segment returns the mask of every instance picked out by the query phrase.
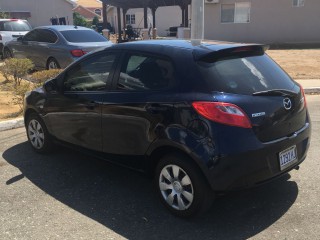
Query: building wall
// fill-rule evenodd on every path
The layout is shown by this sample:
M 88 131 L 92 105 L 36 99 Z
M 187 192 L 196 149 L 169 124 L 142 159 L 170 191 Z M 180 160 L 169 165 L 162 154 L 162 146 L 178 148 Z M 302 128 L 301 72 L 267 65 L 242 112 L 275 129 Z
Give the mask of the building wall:
M 304 7 L 293 7 L 293 0 L 220 0 L 220 4 L 205 4 L 205 27 L 204 34 L 206 39 L 211 39 L 228 41 L 245 42 L 278 43 L 309 43 L 320 42 L 320 0 L 305 0 L 305 4 Z M 251 2 L 251 12 L 250 23 L 221 23 L 221 3 L 234 3 L 237 2 Z
M 28 11 L 31 13 L 31 17 L 28 20 L 32 27 L 47 25 L 51 25 L 50 18 L 58 16 L 59 17 L 66 17 L 67 20 L 72 26 L 73 22 L 73 11 L 72 13 L 73 6 L 68 2 L 64 0 L 40 0 L 42 1 L 36 0 L 1 0 L 0 5 L 1 11 L 7 12 L 20 11 L 24 11 L 22 12 Z
M 159 7 L 156 11 L 156 24 L 157 32 L 158 36 L 163 36 L 161 37 L 167 36 L 168 31 L 165 31 L 171 27 L 176 26 L 180 26 L 182 22 L 182 12 L 180 7 L 178 6 L 172 6 L 168 7 Z

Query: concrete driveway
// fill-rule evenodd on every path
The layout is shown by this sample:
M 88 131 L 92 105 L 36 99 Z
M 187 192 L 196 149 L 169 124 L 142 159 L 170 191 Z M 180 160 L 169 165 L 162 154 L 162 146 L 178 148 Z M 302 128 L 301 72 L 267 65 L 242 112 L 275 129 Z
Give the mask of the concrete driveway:
M 319 161 L 320 149 L 320 96 L 308 96 L 307 98 L 313 124 L 313 138 L 308 157 L 301 167 L 299 171 L 293 171 L 281 179 L 258 188 L 234 193 L 217 199 L 209 213 L 195 219 L 185 220 L 173 217 L 161 205 L 154 194 L 151 181 L 138 173 L 119 167 L 67 149 L 62 149 L 51 155 L 40 155 L 33 152 L 27 142 L 24 128 L 0 132 L 0 239 L 138 239 L 298 239 L 320 239 L 320 166 Z

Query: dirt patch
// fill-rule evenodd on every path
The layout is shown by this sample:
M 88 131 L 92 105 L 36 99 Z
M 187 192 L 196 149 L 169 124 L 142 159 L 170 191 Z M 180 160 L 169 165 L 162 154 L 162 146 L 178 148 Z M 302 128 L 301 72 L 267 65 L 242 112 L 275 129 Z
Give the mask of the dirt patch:
M 268 50 L 267 53 L 270 56 L 287 72 L 288 72 L 291 77 L 295 79 L 320 79 L 320 49 L 310 49 L 306 50 Z

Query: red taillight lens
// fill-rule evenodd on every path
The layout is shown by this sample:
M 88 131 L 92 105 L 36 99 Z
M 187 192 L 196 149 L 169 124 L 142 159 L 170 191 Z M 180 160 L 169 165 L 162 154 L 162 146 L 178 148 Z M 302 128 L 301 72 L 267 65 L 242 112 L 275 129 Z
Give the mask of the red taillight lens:
M 87 52 L 84 51 L 80 49 L 77 49 L 69 51 L 71 52 L 72 56 L 76 57 L 80 57 L 86 54 Z
M 196 102 L 192 103 L 192 105 L 197 112 L 202 116 L 212 121 L 228 125 L 240 127 L 245 128 L 252 128 L 252 126 L 249 119 L 242 109 L 235 105 L 234 104 L 218 102 Z
M 304 101 L 304 107 L 307 107 L 307 103 L 304 90 L 302 86 L 303 85 L 297 84 L 301 87 L 300 88 L 302 95 L 303 99 L 300 99 Z

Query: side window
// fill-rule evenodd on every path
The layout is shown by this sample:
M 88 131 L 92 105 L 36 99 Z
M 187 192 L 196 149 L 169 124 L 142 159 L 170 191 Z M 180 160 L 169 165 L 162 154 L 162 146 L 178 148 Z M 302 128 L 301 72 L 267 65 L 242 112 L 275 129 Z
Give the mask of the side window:
M 55 34 L 51 31 L 46 29 L 42 29 L 40 30 L 39 31 L 39 35 L 40 37 L 39 42 L 51 43 L 55 43 L 57 41 L 57 37 L 56 34 Z
M 23 37 L 24 41 L 38 41 L 40 40 L 38 30 L 35 30 L 31 31 L 28 33 Z
M 104 91 L 108 85 L 111 85 L 111 78 L 109 75 L 113 67 L 116 58 L 116 54 L 102 54 L 101 55 L 92 57 L 78 64 L 68 71 L 65 76 L 64 83 L 64 91 Z
M 165 89 L 170 87 L 174 84 L 175 80 L 174 75 L 174 68 L 172 63 L 170 60 L 151 56 L 143 55 L 138 55 L 132 54 L 127 57 L 127 61 L 125 63 L 122 67 L 117 87 L 117 89 L 122 90 L 156 90 Z

